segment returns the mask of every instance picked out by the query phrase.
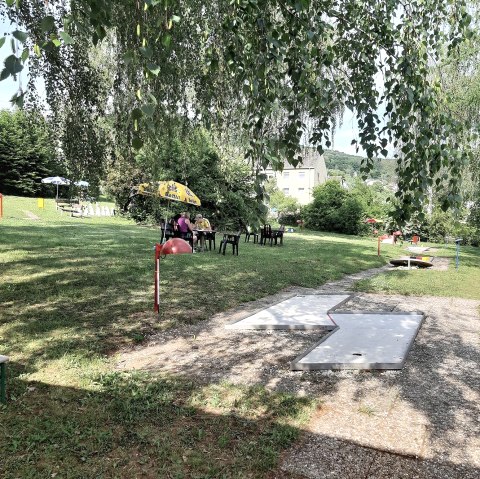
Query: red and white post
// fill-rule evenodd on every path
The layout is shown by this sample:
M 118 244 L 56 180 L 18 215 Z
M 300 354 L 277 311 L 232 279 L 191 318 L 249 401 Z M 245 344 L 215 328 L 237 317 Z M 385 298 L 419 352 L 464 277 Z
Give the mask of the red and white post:
M 159 273 L 160 258 L 162 247 L 163 246 L 157 243 L 155 246 L 155 264 L 154 287 L 155 287 L 154 310 L 155 312 L 159 313 L 160 288 Z

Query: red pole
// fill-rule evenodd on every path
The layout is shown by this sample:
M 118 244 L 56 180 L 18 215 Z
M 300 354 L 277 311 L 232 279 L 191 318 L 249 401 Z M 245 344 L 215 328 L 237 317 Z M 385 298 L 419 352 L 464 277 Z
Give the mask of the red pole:
M 162 248 L 162 247 L 158 242 L 155 246 L 155 264 L 154 287 L 155 291 L 154 306 L 154 311 L 158 313 L 159 313 L 159 291 L 160 287 L 159 282 L 159 272 L 160 256 Z
M 380 256 L 380 236 L 378 236 L 378 256 Z

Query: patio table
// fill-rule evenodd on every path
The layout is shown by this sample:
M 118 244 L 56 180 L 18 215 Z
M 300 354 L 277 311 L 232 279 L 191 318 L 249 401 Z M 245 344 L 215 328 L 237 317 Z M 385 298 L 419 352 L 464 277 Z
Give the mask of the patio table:
M 200 245 L 200 250 L 204 252 L 206 249 L 205 250 L 206 241 L 208 234 L 212 234 L 213 235 L 212 239 L 214 240 L 214 239 L 216 232 L 215 230 L 194 229 L 193 232 L 197 234 L 198 243 L 196 243 Z

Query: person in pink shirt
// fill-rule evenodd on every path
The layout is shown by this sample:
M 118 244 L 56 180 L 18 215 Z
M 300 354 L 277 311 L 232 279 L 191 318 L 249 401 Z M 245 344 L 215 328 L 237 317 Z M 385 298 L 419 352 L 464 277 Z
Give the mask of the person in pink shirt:
M 193 244 L 195 245 L 197 241 L 197 238 L 193 231 L 195 226 L 190 222 L 190 215 L 188 212 L 184 212 L 178 220 L 178 228 L 180 232 L 180 237 L 185 240 L 189 240 L 191 234 L 193 238 Z

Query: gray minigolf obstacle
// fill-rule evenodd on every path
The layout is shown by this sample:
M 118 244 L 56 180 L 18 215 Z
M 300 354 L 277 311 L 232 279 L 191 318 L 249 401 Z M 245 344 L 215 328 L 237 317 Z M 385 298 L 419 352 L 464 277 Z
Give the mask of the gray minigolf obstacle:
M 291 370 L 353 369 L 402 369 L 410 349 L 424 318 L 423 313 L 416 312 L 412 313 L 404 312 L 393 313 L 389 312 L 368 313 L 357 312 L 353 313 L 331 313 L 331 317 L 338 327 L 311 348 L 295 359 L 291 364 Z
M 320 294 L 294 296 L 225 326 L 227 330 L 322 330 L 328 332 L 322 339 L 291 362 L 291 370 L 358 369 L 401 369 L 424 318 L 424 314 L 420 312 L 341 312 L 337 309 L 353 296 L 346 293 Z
M 226 329 L 241 330 L 264 330 L 268 329 L 277 330 L 322 330 L 329 331 L 334 330 L 336 327 L 327 313 L 350 299 L 351 295 L 347 294 L 316 294 L 314 295 L 299 295 L 285 300 L 225 326 Z

